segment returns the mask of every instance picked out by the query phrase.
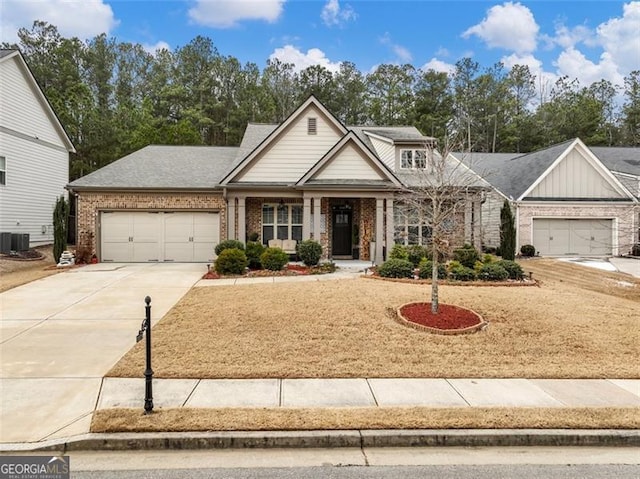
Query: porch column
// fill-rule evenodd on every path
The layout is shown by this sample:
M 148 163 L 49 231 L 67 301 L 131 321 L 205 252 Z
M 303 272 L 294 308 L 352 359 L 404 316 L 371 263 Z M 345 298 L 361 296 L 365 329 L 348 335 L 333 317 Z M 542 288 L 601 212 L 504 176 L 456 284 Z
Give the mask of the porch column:
M 375 260 L 375 264 L 379 265 L 384 262 L 383 253 L 384 231 L 384 199 L 380 198 L 376 198 L 376 230 L 375 239 L 376 243 Z
M 321 244 L 321 197 L 314 197 L 313 200 L 313 239 Z
M 238 226 L 237 239 L 244 243 L 246 240 L 246 206 L 245 197 L 238 197 Z
M 473 235 L 474 245 L 478 251 L 482 251 L 482 204 L 481 200 L 475 200 L 473 203 Z
M 303 220 L 302 239 L 306 240 L 310 239 L 311 235 L 311 198 L 305 197 L 303 199 Z
M 386 246 L 387 256 L 389 256 L 391 249 L 394 244 L 394 216 L 393 199 L 389 197 L 386 201 Z
M 227 239 L 236 239 L 235 221 L 236 219 L 236 207 L 235 205 L 236 201 L 236 197 L 228 197 L 227 201 L 228 205 L 227 218 L 228 222 L 227 235 Z
M 471 244 L 472 242 L 472 223 L 473 207 L 473 203 L 469 199 L 465 199 L 464 212 L 464 242 Z

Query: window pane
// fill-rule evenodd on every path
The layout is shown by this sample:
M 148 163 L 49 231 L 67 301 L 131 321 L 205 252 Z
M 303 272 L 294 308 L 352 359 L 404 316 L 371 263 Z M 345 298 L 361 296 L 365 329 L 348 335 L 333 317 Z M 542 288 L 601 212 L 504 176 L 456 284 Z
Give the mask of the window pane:
M 401 153 L 401 168 L 412 168 L 412 150 L 402 150 Z
M 302 224 L 303 222 L 303 210 L 302 206 L 298 205 L 293 205 L 292 207 L 291 214 L 292 218 L 291 220 L 292 224 Z
M 421 230 L 422 236 L 422 244 L 427 246 L 430 242 L 431 236 L 432 236 L 431 231 L 431 227 L 427 226 L 422 226 Z
M 423 150 L 416 150 L 414 153 L 414 164 L 415 168 L 423 169 L 426 168 L 426 152 Z
M 278 226 L 277 229 L 277 239 L 289 239 L 288 232 L 288 226 Z
M 273 224 L 274 222 L 274 208 L 273 206 L 263 205 L 262 215 L 263 219 L 263 224 Z
M 292 239 L 294 240 L 301 241 L 302 239 L 302 226 L 292 226 Z
M 273 226 L 263 226 L 263 232 L 262 237 L 264 246 L 265 245 L 267 245 L 269 240 L 273 239 L 273 230 L 274 232 Z
M 408 239 L 407 237 L 408 244 L 418 244 L 419 237 L 418 235 L 419 231 L 419 227 L 417 226 L 409 226 L 408 229 Z
M 396 226 L 394 230 L 394 242 L 397 244 L 405 244 L 405 239 L 406 235 L 404 226 L 400 226 L 400 227 Z
M 287 205 L 281 205 L 283 206 L 278 206 L 277 211 L 277 220 L 278 224 L 288 224 L 288 219 L 289 209 Z
M 416 225 L 419 224 L 419 215 L 417 210 L 413 209 L 409 211 L 408 218 L 408 224 L 412 225 Z

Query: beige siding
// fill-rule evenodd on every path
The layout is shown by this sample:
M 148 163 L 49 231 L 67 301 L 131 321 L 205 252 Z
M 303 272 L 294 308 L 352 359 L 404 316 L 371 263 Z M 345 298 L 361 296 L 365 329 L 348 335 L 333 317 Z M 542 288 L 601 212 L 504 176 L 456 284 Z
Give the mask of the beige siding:
M 0 232 L 29 233 L 32 245 L 49 243 L 53 242 L 52 212 L 57 198 L 61 195 L 66 195 L 64 188 L 68 181 L 68 153 L 52 147 L 19 138 L 0 131 L 0 155 L 6 158 L 6 185 L 0 187 Z
M 504 197 L 495 191 L 491 191 L 487 195 L 485 200 L 482 204 L 482 245 L 489 247 L 498 247 L 500 244 L 500 228 L 501 220 L 500 215 L 504 202 Z
M 294 182 L 298 180 L 330 149 L 338 142 L 342 135 L 320 112 L 317 108 L 311 106 L 298 117 L 272 144 L 269 148 L 260 155 L 240 178 L 238 182 Z M 311 136 L 307 132 L 307 121 L 309 117 L 317 118 L 317 134 Z
M 370 140 L 374 147 L 376 153 L 381 160 L 391 171 L 395 171 L 395 149 L 394 145 L 376 138 L 370 137 Z
M 623 198 L 624 196 L 616 190 L 603 175 L 576 150 L 572 150 L 532 191 L 528 196 L 534 198 Z
M 371 164 L 352 144 L 348 144 L 339 152 L 330 161 L 313 179 L 329 180 L 342 179 L 355 179 L 378 180 L 382 179 L 381 175 L 373 168 Z
M 0 63 L 0 126 L 13 130 L 28 136 L 60 146 L 65 146 L 59 133 L 54 126 L 45 106 L 39 99 L 39 92 L 33 88 L 18 64 L 18 59 L 14 57 Z

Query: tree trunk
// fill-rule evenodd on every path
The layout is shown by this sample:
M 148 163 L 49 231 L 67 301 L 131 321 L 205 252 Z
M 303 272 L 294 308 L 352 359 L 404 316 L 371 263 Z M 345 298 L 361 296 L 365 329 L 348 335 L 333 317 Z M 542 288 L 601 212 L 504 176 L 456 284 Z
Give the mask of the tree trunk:
M 439 310 L 439 301 L 438 278 L 438 249 L 436 244 L 434 241 L 432 249 L 432 281 L 431 304 L 431 310 L 432 314 L 438 314 Z

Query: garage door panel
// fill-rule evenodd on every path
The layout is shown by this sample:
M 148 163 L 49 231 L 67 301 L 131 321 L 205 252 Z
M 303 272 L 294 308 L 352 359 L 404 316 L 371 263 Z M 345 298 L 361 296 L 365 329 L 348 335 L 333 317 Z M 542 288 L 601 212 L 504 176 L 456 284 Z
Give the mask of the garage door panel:
M 160 215 L 152 213 L 132 213 L 132 231 L 133 241 L 137 243 L 153 243 L 157 244 L 159 240 L 160 224 Z
M 200 242 L 198 243 L 194 243 L 194 252 L 193 250 L 194 257 L 194 261 L 205 262 L 213 262 L 214 251 L 217 244 L 217 242 Z
M 533 234 L 534 246 L 543 255 L 610 255 L 612 251 L 612 219 L 575 219 L 555 218 L 551 219 L 537 218 L 533 220 Z
M 129 242 L 130 232 L 130 220 L 129 216 L 116 213 L 102 213 L 102 235 L 103 241 L 110 242 Z

